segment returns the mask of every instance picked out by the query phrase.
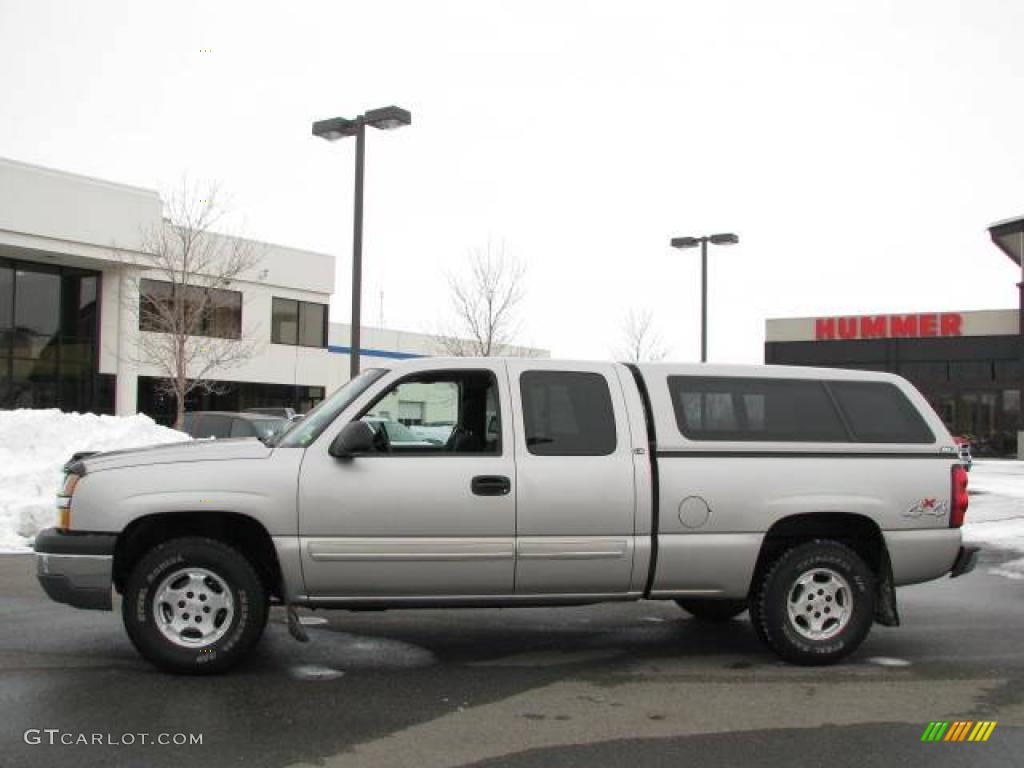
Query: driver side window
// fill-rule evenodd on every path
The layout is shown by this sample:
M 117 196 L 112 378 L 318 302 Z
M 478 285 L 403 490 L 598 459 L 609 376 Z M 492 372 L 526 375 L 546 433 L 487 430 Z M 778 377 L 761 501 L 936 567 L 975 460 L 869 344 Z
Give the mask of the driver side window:
M 360 418 L 374 433 L 374 454 L 394 454 L 501 455 L 501 429 L 497 382 L 491 371 L 440 371 L 421 374 L 404 379 L 385 393 Z

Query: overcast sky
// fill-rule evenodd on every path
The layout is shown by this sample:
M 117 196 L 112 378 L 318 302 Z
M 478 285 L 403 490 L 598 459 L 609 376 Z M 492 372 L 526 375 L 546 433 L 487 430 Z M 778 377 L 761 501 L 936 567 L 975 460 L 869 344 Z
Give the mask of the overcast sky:
M 329 144 L 310 136 L 310 121 L 394 103 L 412 110 L 413 127 L 368 135 L 365 260 L 366 320 L 377 323 L 381 289 L 387 326 L 434 331 L 448 311 L 445 271 L 457 270 L 470 249 L 500 240 L 529 267 L 529 290 L 521 341 L 548 348 L 557 356 L 607 358 L 617 343 L 623 316 L 630 309 L 650 309 L 674 360 L 695 360 L 699 350 L 699 256 L 667 247 L 670 236 L 735 231 L 741 245 L 712 250 L 710 276 L 710 356 L 713 361 L 762 361 L 765 317 L 1016 306 L 1016 268 L 988 240 L 986 225 L 1024 212 L 1024 4 L 1013 0 L 802 2 L 487 1 L 445 2 L 195 2 L 0 0 L 0 156 L 164 190 L 183 176 L 220 181 L 251 237 L 337 254 L 337 280 L 331 320 L 346 321 L 349 311 L 353 141 Z

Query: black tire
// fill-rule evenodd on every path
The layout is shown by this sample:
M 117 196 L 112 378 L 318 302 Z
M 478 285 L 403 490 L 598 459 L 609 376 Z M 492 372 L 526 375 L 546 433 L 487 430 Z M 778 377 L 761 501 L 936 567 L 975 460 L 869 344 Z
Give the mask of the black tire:
M 677 599 L 676 604 L 697 619 L 704 621 L 719 623 L 728 621 L 740 615 L 748 608 L 745 600 L 693 598 Z
M 759 597 L 759 592 L 755 592 L 747 601 L 747 607 L 751 625 L 756 635 L 761 642 L 768 644 L 768 640 L 763 629 L 763 619 L 761 615 L 761 611 Z
M 268 593 L 252 564 L 243 554 L 225 543 L 210 538 L 191 537 L 170 540 L 153 548 L 140 559 L 129 576 L 123 596 L 122 617 L 128 636 L 139 653 L 159 668 L 174 673 L 199 675 L 223 672 L 243 659 L 260 638 L 268 619 Z M 211 642 L 203 644 L 201 638 L 192 646 L 182 645 L 189 639 L 181 632 L 183 639 L 177 644 L 164 634 L 154 613 L 156 591 L 173 575 L 187 568 L 199 568 L 221 581 L 212 583 L 210 599 L 230 600 L 232 606 L 222 614 L 224 625 L 217 628 Z M 216 621 L 216 615 L 204 614 L 196 610 L 196 622 L 206 619 L 211 623 L 201 627 L 205 630 Z M 188 610 L 190 605 L 203 606 L 190 601 L 183 609 Z M 204 592 L 200 599 L 208 600 Z
M 875 576 L 857 553 L 844 544 L 829 540 L 816 540 L 789 549 L 771 564 L 760 583 L 754 597 L 757 605 L 751 609 L 752 619 L 758 623 L 758 633 L 775 653 L 785 660 L 800 665 L 825 665 L 835 663 L 857 649 L 868 633 L 873 623 L 876 597 Z M 811 588 L 799 583 L 804 577 Z M 833 589 L 833 599 L 825 603 Z M 791 619 L 790 604 L 796 617 Z M 821 636 L 813 637 L 816 629 Z

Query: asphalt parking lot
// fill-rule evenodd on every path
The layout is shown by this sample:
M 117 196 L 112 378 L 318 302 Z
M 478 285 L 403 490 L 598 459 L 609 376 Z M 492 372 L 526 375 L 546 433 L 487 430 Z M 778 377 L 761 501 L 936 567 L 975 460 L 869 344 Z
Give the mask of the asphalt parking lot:
M 613 604 L 575 608 L 309 614 L 311 643 L 302 645 L 289 638 L 278 610 L 254 658 L 234 673 L 216 678 L 176 678 L 157 672 L 137 656 L 122 631 L 119 615 L 81 611 L 48 602 L 35 583 L 32 556 L 0 556 L 0 766 L 286 766 L 290 765 L 389 766 L 801 765 L 864 766 L 928 762 L 932 766 L 1017 764 L 1024 742 L 1024 583 L 988 573 L 1001 556 L 991 552 L 976 572 L 957 580 L 945 580 L 900 590 L 901 629 L 876 628 L 855 658 L 829 669 L 785 666 L 760 645 L 745 618 L 723 626 L 703 625 L 669 603 Z M 931 720 L 995 720 L 998 724 L 987 743 L 920 743 L 921 733 Z M 57 740 L 97 734 L 125 744 L 48 744 L 46 729 L 58 729 Z M 202 745 L 141 744 L 140 736 L 199 734 Z

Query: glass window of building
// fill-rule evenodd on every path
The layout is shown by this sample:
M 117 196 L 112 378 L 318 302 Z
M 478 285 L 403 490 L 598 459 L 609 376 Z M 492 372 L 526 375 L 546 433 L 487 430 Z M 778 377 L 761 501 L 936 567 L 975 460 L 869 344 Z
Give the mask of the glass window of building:
M 271 339 L 273 343 L 323 348 L 327 346 L 327 305 L 274 297 L 272 304 Z
M 951 381 L 962 383 L 984 383 L 993 381 L 993 364 L 989 361 L 952 361 L 949 367 Z
M 19 268 L 16 272 L 15 294 L 14 339 L 15 345 L 14 356 L 23 359 L 38 359 L 42 357 L 55 358 L 54 346 L 60 323 L 60 276 L 56 271 L 46 272 Z
M 279 344 L 297 345 L 298 341 L 298 332 L 299 322 L 298 301 L 274 297 L 272 303 L 272 342 Z
M 324 347 L 326 335 L 326 305 L 300 302 L 300 345 L 311 347 Z
M 99 278 L 97 273 L 20 261 L 0 260 L 0 407 L 11 408 L 23 407 L 32 408 L 60 407 L 66 410 L 110 412 L 113 404 L 109 376 L 99 375 L 97 355 L 98 320 L 97 301 Z
M 154 332 L 165 332 L 170 328 L 180 327 L 189 330 L 189 335 L 237 340 L 241 338 L 242 316 L 242 294 L 236 291 L 188 285 L 177 285 L 164 281 L 145 279 L 140 281 L 140 305 L 139 324 L 140 330 Z
M 14 271 L 12 267 L 0 263 L 0 354 L 9 355 L 12 341 L 12 331 L 14 327 L 13 309 L 14 305 Z

